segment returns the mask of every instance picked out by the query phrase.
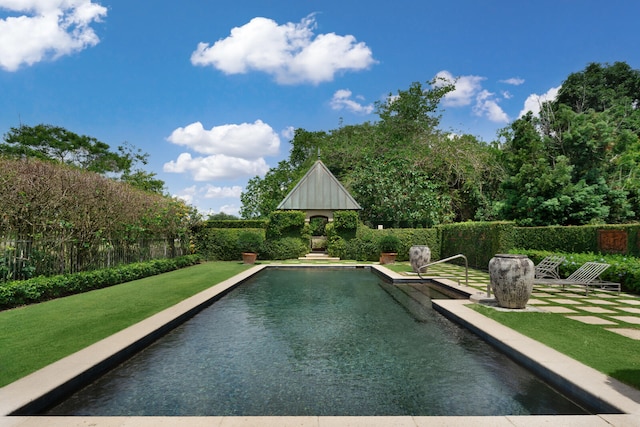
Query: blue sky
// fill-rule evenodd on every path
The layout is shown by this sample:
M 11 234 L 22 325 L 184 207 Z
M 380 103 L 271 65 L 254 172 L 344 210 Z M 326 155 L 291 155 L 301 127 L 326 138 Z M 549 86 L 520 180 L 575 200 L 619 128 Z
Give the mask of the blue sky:
M 349 124 L 376 120 L 372 104 L 418 81 L 424 83 L 439 75 L 456 80 L 456 91 L 443 101 L 442 129 L 458 133 L 472 133 L 487 142 L 526 109 L 536 109 L 539 97 L 552 98 L 569 73 L 582 71 L 588 63 L 624 61 L 637 70 L 640 66 L 640 34 L 637 30 L 640 3 L 635 0 L 521 0 L 397 1 L 229 0 L 210 1 L 198 0 L 0 0 L 0 134 L 5 134 L 12 127 L 42 123 L 60 126 L 76 133 L 95 137 L 115 148 L 127 141 L 150 155 L 147 169 L 166 182 L 168 191 L 207 213 L 237 213 L 241 205 L 239 197 L 248 180 L 288 157 L 292 132 L 296 128 L 328 131 Z

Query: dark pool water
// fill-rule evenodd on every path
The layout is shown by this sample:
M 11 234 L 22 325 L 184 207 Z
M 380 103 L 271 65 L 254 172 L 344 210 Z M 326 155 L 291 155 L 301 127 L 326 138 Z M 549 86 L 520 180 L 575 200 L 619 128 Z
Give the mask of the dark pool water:
M 457 326 L 429 308 L 416 317 L 385 290 L 386 285 L 372 272 L 360 269 L 268 269 L 239 287 L 140 353 L 50 410 L 48 415 L 210 416 L 293 415 L 457 415 L 584 414 L 583 410 L 468 331 Z

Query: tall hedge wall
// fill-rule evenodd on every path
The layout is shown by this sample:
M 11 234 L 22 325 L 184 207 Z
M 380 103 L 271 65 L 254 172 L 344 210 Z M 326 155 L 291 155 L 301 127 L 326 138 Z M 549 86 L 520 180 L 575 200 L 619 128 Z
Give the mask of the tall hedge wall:
M 440 233 L 441 249 L 440 258 L 444 258 L 459 254 L 465 255 L 470 267 L 487 270 L 490 259 L 497 253 L 505 253 L 513 247 L 514 237 L 514 225 L 510 222 L 467 222 L 438 226 Z
M 571 253 L 620 253 L 633 256 L 640 257 L 639 238 L 640 224 L 622 224 L 618 225 L 593 225 L 566 227 L 560 226 L 538 227 L 515 227 L 514 247 L 526 249 L 549 251 L 557 251 Z M 616 242 L 620 247 L 624 246 L 626 250 L 615 250 L 600 242 L 600 232 L 605 231 L 612 231 L 618 230 L 626 234 L 625 242 Z

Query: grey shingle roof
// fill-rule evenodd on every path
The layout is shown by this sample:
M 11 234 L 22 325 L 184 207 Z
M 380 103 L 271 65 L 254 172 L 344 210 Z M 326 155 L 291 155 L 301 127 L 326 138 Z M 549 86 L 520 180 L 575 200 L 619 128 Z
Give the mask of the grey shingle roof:
M 278 206 L 277 209 L 288 210 L 358 210 L 362 208 L 343 186 L 319 159 Z

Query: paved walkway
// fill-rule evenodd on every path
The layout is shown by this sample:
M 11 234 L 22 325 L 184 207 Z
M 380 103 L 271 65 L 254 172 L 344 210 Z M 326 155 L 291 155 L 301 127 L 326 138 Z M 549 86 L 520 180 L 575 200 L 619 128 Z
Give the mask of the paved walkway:
M 589 290 L 589 296 L 585 296 L 584 287 L 567 287 L 535 285 L 531 298 L 527 305 L 543 311 L 560 314 L 570 319 L 599 327 L 635 340 L 640 340 L 640 296 L 623 292 L 619 295 L 615 292 L 603 290 Z M 464 267 L 451 264 L 438 264 L 430 267 L 428 275 L 454 276 L 464 280 Z M 485 292 L 489 283 L 489 273 L 470 269 L 468 285 L 476 289 L 480 292 Z M 407 271 L 411 270 L 407 263 Z

